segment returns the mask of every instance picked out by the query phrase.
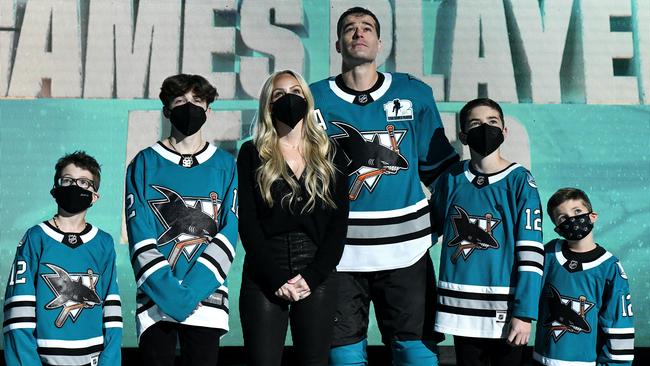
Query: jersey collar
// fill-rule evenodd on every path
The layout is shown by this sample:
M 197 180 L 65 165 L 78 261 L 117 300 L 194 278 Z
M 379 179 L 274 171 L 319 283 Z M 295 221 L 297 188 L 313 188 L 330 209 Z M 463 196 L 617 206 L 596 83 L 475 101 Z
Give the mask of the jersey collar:
M 159 140 L 157 143 L 150 147 L 163 158 L 175 164 L 183 166 L 183 159 L 191 155 L 186 155 L 184 156 L 168 148 L 162 144 Z M 204 147 L 200 151 L 190 156 L 195 160 L 194 166 L 198 165 L 203 163 L 213 156 L 216 151 L 217 151 L 217 147 L 208 142 L 206 142 Z
M 356 91 L 349 88 L 344 84 L 340 75 L 329 80 L 329 84 L 330 88 L 335 95 L 349 103 L 365 105 L 382 97 L 388 90 L 392 82 L 392 75 L 389 73 L 378 73 L 379 77 L 374 86 L 365 91 Z M 367 103 L 360 103 L 356 102 L 358 97 L 363 95 L 366 95 L 370 97 L 370 101 Z
M 557 240 L 555 246 L 555 256 L 559 263 L 570 272 L 576 272 L 580 270 L 587 270 L 596 267 L 604 262 L 612 256 L 612 254 L 599 245 L 594 249 L 588 252 L 582 253 L 575 253 L 566 248 L 566 240 Z
M 38 224 L 47 236 L 70 247 L 74 248 L 93 239 L 98 233 L 98 228 L 88 223 L 82 232 L 78 233 L 69 233 L 63 232 L 50 224 L 49 222 L 45 221 L 45 222 Z
M 507 167 L 499 172 L 488 174 L 484 174 L 477 172 L 472 168 L 469 159 L 466 163 L 465 172 L 465 176 L 468 181 L 480 188 L 488 185 L 493 184 L 503 179 L 509 175 L 513 171 L 522 166 L 517 163 L 512 163 Z

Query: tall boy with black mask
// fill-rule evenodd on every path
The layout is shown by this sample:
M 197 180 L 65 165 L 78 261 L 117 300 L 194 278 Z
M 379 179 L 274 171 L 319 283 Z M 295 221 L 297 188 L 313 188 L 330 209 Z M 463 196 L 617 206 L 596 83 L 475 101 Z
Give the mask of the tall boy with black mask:
M 30 228 L 19 243 L 5 293 L 4 316 L 4 357 L 7 365 L 39 365 L 43 364 L 60 365 L 119 365 L 121 358 L 120 348 L 122 333 L 121 303 L 116 279 L 114 242 L 109 234 L 86 222 L 87 209 L 99 199 L 100 167 L 96 160 L 81 150 L 60 158 L 55 167 L 54 186 L 51 192 L 58 205 L 57 214 L 50 219 Z
M 541 205 L 535 182 L 530 173 L 520 165 L 508 161 L 501 156 L 500 147 L 507 135 L 501 108 L 496 102 L 486 98 L 471 100 L 460 111 L 460 141 L 470 147 L 471 159 L 457 163 L 438 179 L 433 193 L 432 210 L 433 228 L 439 235 L 443 235 L 438 286 L 438 304 L 435 327 L 437 331 L 454 335 L 457 365 L 520 365 L 523 346 L 527 344 L 531 329 L 531 320 L 536 319 L 544 262 L 541 222 L 542 218 Z
M 129 165 L 126 178 L 126 213 L 130 252 L 137 288 L 136 323 L 140 348 L 144 363 L 151 365 L 174 365 L 177 337 L 180 342 L 182 364 L 187 365 L 215 365 L 217 361 L 219 339 L 228 329 L 228 292 L 225 280 L 234 256 L 237 239 L 237 177 L 234 157 L 202 139 L 201 129 L 210 111 L 208 106 L 217 96 L 217 90 L 201 76 L 180 74 L 164 79 L 160 94 L 164 115 L 172 123 L 170 136 L 141 151 Z

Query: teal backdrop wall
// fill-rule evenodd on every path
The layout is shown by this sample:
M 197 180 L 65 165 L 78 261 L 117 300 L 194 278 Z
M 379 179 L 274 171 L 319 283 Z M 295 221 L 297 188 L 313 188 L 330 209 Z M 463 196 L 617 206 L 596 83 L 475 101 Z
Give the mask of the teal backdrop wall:
M 205 74 L 217 87 L 222 97 L 211 106 L 216 112 L 205 128 L 205 137 L 234 154 L 250 133 L 259 88 L 270 71 L 289 67 L 301 71 L 311 83 L 339 70 L 340 60 L 334 50 L 336 14 L 358 3 L 371 8 L 381 17 L 383 47 L 380 70 L 411 72 L 432 86 L 450 140 L 466 158 L 468 152 L 456 140 L 456 114 L 465 100 L 485 95 L 502 102 L 511 134 L 506 142 L 505 156 L 529 167 L 537 180 L 543 204 L 558 187 L 575 186 L 588 192 L 600 217 L 595 229 L 596 240 L 620 258 L 630 279 L 637 331 L 636 346 L 650 347 L 650 280 L 648 260 L 650 256 L 650 120 L 650 0 L 603 2 L 568 0 L 552 2 L 496 0 L 474 1 L 270 1 L 64 1 L 0 0 L 0 237 L 0 283 L 5 285 L 17 244 L 25 230 L 55 214 L 55 204 L 49 193 L 57 158 L 73 150 L 86 150 L 102 164 L 101 198 L 88 214 L 89 221 L 109 232 L 115 238 L 124 318 L 124 347 L 136 347 L 134 323 L 135 285 L 122 229 L 124 173 L 129 160 L 140 149 L 167 135 L 169 127 L 160 114 L 160 103 L 155 99 L 162 77 L 181 72 Z M 223 338 L 223 345 L 243 345 L 237 305 L 244 252 L 240 244 L 229 278 L 231 298 L 231 331 Z M 544 218 L 545 242 L 555 237 L 550 220 Z M 375 321 L 371 323 L 370 342 L 380 343 Z M 434 246 L 430 254 L 438 264 L 439 248 Z

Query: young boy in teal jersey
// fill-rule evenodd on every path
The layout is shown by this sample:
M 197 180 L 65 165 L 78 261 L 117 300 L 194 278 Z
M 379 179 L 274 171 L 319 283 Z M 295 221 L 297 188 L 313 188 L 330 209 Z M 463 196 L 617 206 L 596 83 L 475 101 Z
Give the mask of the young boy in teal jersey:
M 55 167 L 54 186 L 50 192 L 58 204 L 57 214 L 50 219 L 30 228 L 19 243 L 6 288 L 4 308 L 4 357 L 7 365 L 119 365 L 121 360 L 122 315 L 115 263 L 115 252 L 113 239 L 109 234 L 86 222 L 87 209 L 99 199 L 100 167 L 94 158 L 81 151 L 60 157 Z
M 469 101 L 460 111 L 460 141 L 470 147 L 471 159 L 459 162 L 442 175 L 436 183 L 431 205 L 434 231 L 443 235 L 438 286 L 438 302 L 435 325 L 436 331 L 453 335 L 458 365 L 520 365 L 523 346 L 527 344 L 531 329 L 531 321 L 537 317 L 544 258 L 543 254 L 540 199 L 534 179 L 527 169 L 502 157 L 500 147 L 507 135 L 502 109 L 497 103 L 486 97 Z
M 634 322 L 628 278 L 619 260 L 611 253 L 595 242 L 592 229 L 598 218 L 587 195 L 577 188 L 564 188 L 557 191 L 548 201 L 547 212 L 556 226 L 555 231 L 565 239 L 553 239 L 545 245 L 545 264 L 543 290 L 536 333 L 534 359 L 537 364 L 548 365 L 631 365 L 634 357 Z

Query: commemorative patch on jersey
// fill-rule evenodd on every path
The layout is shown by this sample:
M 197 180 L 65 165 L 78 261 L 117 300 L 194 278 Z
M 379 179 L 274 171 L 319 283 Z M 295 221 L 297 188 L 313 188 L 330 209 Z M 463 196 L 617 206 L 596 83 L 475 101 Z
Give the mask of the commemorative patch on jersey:
M 452 263 L 456 263 L 458 258 L 462 256 L 466 261 L 475 250 L 480 250 L 495 249 L 499 248 L 499 243 L 492 234 L 493 229 L 501 223 L 501 220 L 495 219 L 493 215 L 488 213 L 483 216 L 472 216 L 468 214 L 466 210 L 459 206 L 455 205 L 452 207 L 457 211 L 457 215 L 450 215 L 455 235 L 447 244 L 447 246 L 457 248 L 451 258 Z
M 156 240 L 162 246 L 170 244 L 174 246 L 167 259 L 173 269 L 182 253 L 190 261 L 202 245 L 208 243 L 210 239 L 216 236 L 218 232 L 218 216 L 221 206 L 221 201 L 215 192 L 211 192 L 209 197 L 183 197 L 175 191 L 165 187 L 152 185 L 152 187 L 163 195 L 162 199 L 149 200 L 148 204 L 162 225 L 165 229 Z
M 548 337 L 552 337 L 556 343 L 566 332 L 574 334 L 591 332 L 591 327 L 585 317 L 588 312 L 595 306 L 595 303 L 588 301 L 585 296 L 580 296 L 576 299 L 568 296 L 561 295 L 559 291 L 551 285 L 549 285 L 549 293 L 546 294 L 545 300 L 547 303 L 549 311 L 548 317 L 544 321 L 544 325 L 548 330 Z
M 531 187 L 536 189 L 538 188 L 536 184 L 536 182 L 534 178 L 531 174 L 527 172 L 526 174 L 527 176 L 527 182 Z
M 349 161 L 349 175 L 357 175 L 350 189 L 349 198 L 355 201 L 364 186 L 370 193 L 374 190 L 383 175 L 393 175 L 402 170 L 408 169 L 409 165 L 407 160 L 399 151 L 399 147 L 408 130 L 398 130 L 392 125 L 387 125 L 385 130 L 360 131 L 348 124 L 341 122 L 331 122 L 344 132 L 343 133 L 331 136 L 343 149 Z
M 62 308 L 55 321 L 56 327 L 61 328 L 70 317 L 73 322 L 77 320 L 83 310 L 101 304 L 101 301 L 96 290 L 96 285 L 99 280 L 99 275 L 95 274 L 92 269 L 88 269 L 86 273 L 70 273 L 64 269 L 53 264 L 44 263 L 55 273 L 40 275 L 54 294 L 54 299 L 44 306 L 49 310 Z
M 413 112 L 413 106 L 411 101 L 407 99 L 395 99 L 391 101 L 384 104 L 383 106 L 387 122 L 396 121 L 413 120 L 414 113 Z

